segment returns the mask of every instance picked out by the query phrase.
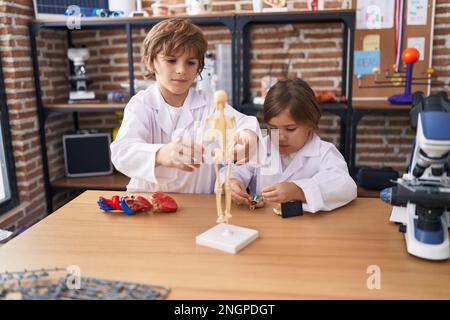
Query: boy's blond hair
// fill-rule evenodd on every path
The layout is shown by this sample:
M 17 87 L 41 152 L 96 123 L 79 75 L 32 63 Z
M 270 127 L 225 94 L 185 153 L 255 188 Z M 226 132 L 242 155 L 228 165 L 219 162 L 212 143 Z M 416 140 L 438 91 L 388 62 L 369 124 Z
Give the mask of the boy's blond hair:
M 182 54 L 187 50 L 191 52 L 195 58 L 199 60 L 199 66 L 198 73 L 200 74 L 204 67 L 204 57 L 207 50 L 207 42 L 201 29 L 192 23 L 191 20 L 184 18 L 171 18 L 162 21 L 155 25 L 148 33 L 143 43 L 144 51 L 142 61 L 149 72 L 148 77 L 154 76 L 154 68 L 153 63 L 159 53 L 171 56 Z

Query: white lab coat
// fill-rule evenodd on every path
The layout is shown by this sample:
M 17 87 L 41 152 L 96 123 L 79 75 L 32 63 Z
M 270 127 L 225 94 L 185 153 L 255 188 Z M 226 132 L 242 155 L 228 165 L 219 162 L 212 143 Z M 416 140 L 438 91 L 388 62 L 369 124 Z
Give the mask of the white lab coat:
M 279 152 L 272 143 L 270 146 L 271 154 L 267 156 L 265 165 L 261 167 L 257 167 L 249 165 L 235 166 L 232 167 L 232 177 L 242 181 L 250 190 L 251 194 L 261 194 L 263 188 L 281 182 L 293 182 L 303 190 L 307 202 L 303 204 L 303 210 L 308 212 L 329 211 L 344 205 L 357 197 L 357 187 L 355 183 L 348 173 L 347 165 L 343 157 L 333 144 L 321 140 L 315 133 L 308 142 L 298 151 L 293 156 L 291 161 L 284 171 L 282 170 L 281 159 Z M 221 178 L 224 178 L 225 172 L 223 167 L 220 173 Z M 270 143 L 267 136 L 264 143 Z
M 213 193 L 215 178 L 213 164 L 204 164 L 192 172 L 186 172 L 175 168 L 155 167 L 155 159 L 157 151 L 164 145 L 178 137 L 188 134 L 191 138 L 195 138 L 194 128 L 199 127 L 201 121 L 215 112 L 213 97 L 209 97 L 203 92 L 191 88 L 182 106 L 183 110 L 177 123 L 174 128 L 169 111 L 157 85 L 153 84 L 145 90 L 141 91 L 131 98 L 125 109 L 123 120 L 116 138 L 111 145 L 111 154 L 112 162 L 117 170 L 131 178 L 127 188 L 128 192 L 156 192 L 154 191 L 189 193 Z M 261 136 L 258 122 L 255 117 L 243 115 L 227 105 L 224 114 L 236 116 L 238 130 L 249 129 Z

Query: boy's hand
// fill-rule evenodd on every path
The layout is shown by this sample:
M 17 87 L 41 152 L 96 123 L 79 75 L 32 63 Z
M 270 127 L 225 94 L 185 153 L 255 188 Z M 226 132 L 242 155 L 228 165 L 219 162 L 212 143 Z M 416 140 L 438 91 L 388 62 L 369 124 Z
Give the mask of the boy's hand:
M 258 141 L 258 136 L 251 130 L 246 129 L 239 132 L 237 141 L 233 148 L 233 154 L 234 160 L 237 160 L 236 165 L 241 165 L 246 163 L 252 158 L 257 157 Z
M 266 187 L 262 190 L 262 194 L 263 198 L 267 201 L 279 203 L 283 203 L 296 200 L 299 200 L 303 202 L 306 202 L 305 196 L 303 190 L 296 185 L 292 182 L 284 182 L 280 183 L 277 183 L 270 186 Z
M 234 179 L 230 179 L 231 187 L 231 195 L 233 202 L 239 205 L 248 205 L 249 202 L 251 197 L 250 196 L 246 191 L 246 189 L 244 185 L 240 180 Z
M 177 168 L 181 170 L 191 172 L 198 168 L 203 161 L 203 151 L 202 147 L 195 143 L 191 141 L 183 141 L 182 137 L 178 137 L 173 141 L 163 146 L 157 151 L 156 156 L 156 166 L 162 166 L 166 167 Z

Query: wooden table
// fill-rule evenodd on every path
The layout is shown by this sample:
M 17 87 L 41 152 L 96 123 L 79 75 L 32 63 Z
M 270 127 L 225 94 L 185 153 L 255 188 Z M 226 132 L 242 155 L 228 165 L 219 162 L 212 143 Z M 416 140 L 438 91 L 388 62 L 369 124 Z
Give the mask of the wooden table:
M 234 208 L 231 223 L 260 230 L 260 238 L 235 255 L 196 245 L 195 236 L 215 225 L 216 217 L 214 195 L 195 195 L 173 194 L 181 208 L 174 214 L 143 213 L 132 216 L 116 213 L 103 213 L 97 209 L 96 201 L 99 195 L 112 196 L 114 191 L 88 191 L 0 248 L 0 272 L 47 267 L 78 265 L 83 275 L 152 284 L 165 284 L 171 288 L 170 299 L 273 299 L 332 298 L 345 299 L 362 298 L 450 299 L 450 261 L 440 262 L 427 261 L 411 256 L 406 252 L 404 239 L 396 225 L 389 222 L 390 207 L 378 199 L 358 198 L 349 205 L 329 213 L 309 214 L 284 220 L 273 214 L 270 207 L 251 212 L 243 208 Z M 366 283 L 370 275 L 366 271 L 373 264 L 381 269 L 381 290 L 368 290 Z

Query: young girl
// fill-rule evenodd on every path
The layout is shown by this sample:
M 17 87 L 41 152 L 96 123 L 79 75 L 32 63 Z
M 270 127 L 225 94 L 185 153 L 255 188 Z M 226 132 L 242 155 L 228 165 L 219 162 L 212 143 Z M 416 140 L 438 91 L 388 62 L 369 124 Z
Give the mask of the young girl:
M 266 137 L 271 153 L 267 158 L 266 165 L 258 168 L 248 165 L 233 167 L 231 184 L 233 201 L 238 204 L 248 204 L 250 196 L 246 191 L 248 186 L 251 194 L 262 195 L 264 201 L 282 203 L 297 200 L 303 201 L 303 211 L 314 212 L 322 210 L 329 211 L 346 204 L 357 196 L 357 188 L 355 183 L 349 175 L 346 162 L 340 153 L 333 144 L 321 140 L 316 133 L 321 113 L 313 92 L 307 83 L 300 79 L 279 81 L 270 90 L 265 99 L 263 113 L 264 119 L 270 134 Z
M 214 188 L 215 175 L 212 163 L 200 165 L 203 157 L 202 146 L 196 145 L 195 129 L 209 116 L 214 116 L 215 109 L 213 98 L 200 91 L 190 88 L 204 67 L 204 56 L 207 49 L 207 42 L 201 30 L 187 19 L 173 18 L 162 21 L 154 26 L 144 40 L 144 51 L 143 62 L 149 71 L 156 79 L 156 83 L 132 97 L 125 109 L 124 118 L 115 140 L 111 145 L 112 162 L 118 170 L 131 178 L 127 188 L 128 192 L 151 192 L 155 191 L 193 193 L 211 193 Z M 227 105 L 224 114 L 235 116 L 238 130 L 238 144 L 246 150 L 246 160 L 251 157 L 249 145 L 253 145 L 259 134 L 259 126 L 255 117 L 245 116 Z M 200 154 L 192 150 L 200 150 Z M 186 134 L 191 138 L 186 140 Z

